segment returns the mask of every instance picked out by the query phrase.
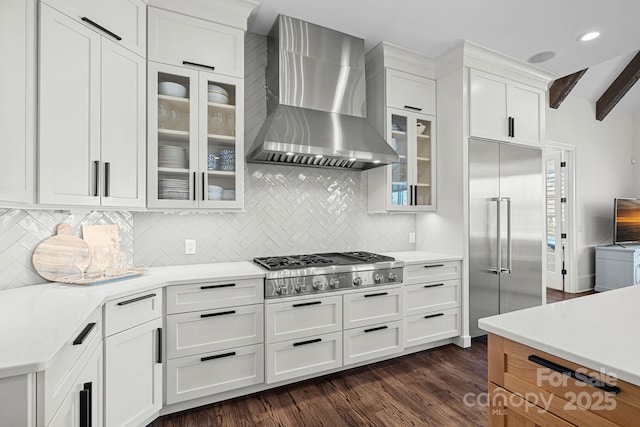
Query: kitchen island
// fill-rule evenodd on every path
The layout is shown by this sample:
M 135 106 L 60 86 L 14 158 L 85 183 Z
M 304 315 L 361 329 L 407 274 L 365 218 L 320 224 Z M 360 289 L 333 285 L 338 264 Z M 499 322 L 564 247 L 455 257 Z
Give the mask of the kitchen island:
M 640 414 L 640 342 L 635 336 L 633 328 L 640 324 L 640 287 L 636 286 L 481 319 L 478 326 L 489 332 L 488 354 L 489 384 L 489 426 L 526 425 L 553 425 L 624 426 L 637 425 Z

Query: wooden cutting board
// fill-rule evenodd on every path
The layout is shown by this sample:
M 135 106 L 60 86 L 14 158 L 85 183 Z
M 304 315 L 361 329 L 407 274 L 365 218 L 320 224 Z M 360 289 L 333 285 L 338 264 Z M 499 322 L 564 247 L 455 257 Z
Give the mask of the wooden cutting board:
M 86 269 L 90 262 L 91 257 L 89 246 L 85 241 L 72 235 L 72 230 L 70 225 L 66 223 L 62 223 L 57 226 L 57 235 L 49 238 L 40 243 L 36 248 L 32 257 L 32 264 L 39 275 L 48 280 L 53 281 L 57 281 L 61 278 L 73 275 L 79 275 L 82 269 Z

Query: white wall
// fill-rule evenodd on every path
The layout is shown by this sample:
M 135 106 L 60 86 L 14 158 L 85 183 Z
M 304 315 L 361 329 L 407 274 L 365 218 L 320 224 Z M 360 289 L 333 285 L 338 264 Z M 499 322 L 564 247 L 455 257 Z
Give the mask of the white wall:
M 634 179 L 638 180 L 636 171 L 638 167 L 631 164 L 631 159 L 639 150 L 634 150 L 634 126 L 633 114 L 615 109 L 601 122 L 595 119 L 595 103 L 573 96 L 569 96 L 556 111 L 547 107 L 546 124 L 547 140 L 574 145 L 576 149 L 576 202 L 577 232 L 578 292 L 594 287 L 594 266 L 595 246 L 612 243 L 613 217 L 613 200 L 617 197 L 633 197 L 638 194 Z M 636 146 L 640 147 L 640 130 L 636 128 L 635 135 Z M 640 112 L 636 116 L 636 123 L 640 124 Z
M 633 114 L 633 118 L 632 120 L 633 124 L 634 138 L 634 157 L 639 164 L 640 162 L 640 108 Z M 640 197 L 640 166 L 636 165 L 634 168 L 634 181 L 635 197 Z

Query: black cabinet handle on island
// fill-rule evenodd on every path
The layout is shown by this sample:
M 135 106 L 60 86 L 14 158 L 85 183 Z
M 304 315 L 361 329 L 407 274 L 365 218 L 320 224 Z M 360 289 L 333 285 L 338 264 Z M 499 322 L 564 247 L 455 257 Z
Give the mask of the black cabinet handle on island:
M 554 371 L 570 377 L 576 380 L 603 391 L 609 393 L 616 395 L 621 391 L 619 387 L 607 383 L 603 381 L 560 365 L 535 355 L 530 355 L 527 359 L 530 361 Z

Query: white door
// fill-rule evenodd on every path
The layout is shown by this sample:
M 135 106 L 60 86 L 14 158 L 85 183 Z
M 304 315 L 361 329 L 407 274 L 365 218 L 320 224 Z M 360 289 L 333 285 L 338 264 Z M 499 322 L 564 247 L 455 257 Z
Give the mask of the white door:
M 508 88 L 508 81 L 499 77 L 486 73 L 479 72 L 475 70 L 470 70 L 470 136 L 506 141 L 509 141 L 508 130 L 507 94 Z
M 160 360 L 158 341 L 162 325 L 162 318 L 154 320 L 106 338 L 105 339 L 105 408 L 105 426 L 138 426 L 162 408 L 162 364 Z
M 509 116 L 513 118 L 513 124 L 512 135 L 515 141 L 536 144 L 540 144 L 542 139 L 540 127 L 543 104 L 545 98 L 543 93 L 535 88 L 514 83 L 509 86 L 508 109 Z
M 546 197 L 546 243 L 545 247 L 546 255 L 546 265 L 547 287 L 559 290 L 563 290 L 563 252 L 565 249 L 564 239 L 562 237 L 563 229 L 565 229 L 565 205 L 562 201 L 565 196 L 566 190 L 565 186 L 566 182 L 564 170 L 562 166 L 562 150 L 547 147 L 546 154 L 546 173 L 545 177 Z
M 145 206 L 146 96 L 146 60 L 103 37 L 102 44 L 102 76 L 101 80 L 102 98 L 101 121 L 101 154 L 103 174 L 101 192 L 103 206 L 118 206 L 141 207 Z
M 39 202 L 45 204 L 84 205 L 95 206 L 101 204 L 98 189 L 100 169 L 100 62 L 101 36 L 72 19 L 41 3 L 40 8 L 39 122 Z

